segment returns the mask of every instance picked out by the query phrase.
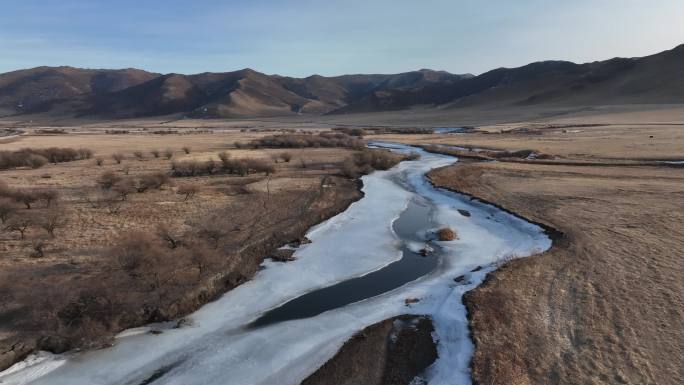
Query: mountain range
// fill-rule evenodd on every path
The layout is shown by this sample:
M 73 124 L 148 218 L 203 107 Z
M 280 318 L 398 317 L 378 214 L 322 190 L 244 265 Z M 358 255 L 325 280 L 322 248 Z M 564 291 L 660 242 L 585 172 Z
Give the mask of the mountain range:
M 399 110 L 417 107 L 442 109 L 475 106 L 585 105 L 684 103 L 684 44 L 671 50 L 640 58 L 619 58 L 582 64 L 563 61 L 543 61 L 516 68 L 499 68 L 476 76 L 468 74 L 461 75 L 427 69 L 397 74 L 348 75 L 332 77 L 315 75 L 304 78 L 297 78 L 265 74 L 249 69 L 223 73 L 179 74 L 159 74 L 136 69 L 106 70 L 65 67 L 39 67 L 0 74 L 0 116 L 44 114 L 55 116 L 113 119 L 170 115 L 200 118 L 221 118 L 262 117 L 304 114 L 335 114 Z

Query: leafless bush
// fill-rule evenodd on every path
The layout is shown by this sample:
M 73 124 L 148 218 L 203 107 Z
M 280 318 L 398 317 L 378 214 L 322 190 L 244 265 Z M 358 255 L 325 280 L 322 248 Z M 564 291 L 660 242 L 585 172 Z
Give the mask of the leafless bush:
M 99 166 L 103 166 L 104 164 L 104 158 L 100 157 L 97 157 L 95 160 L 96 165 Z
M 341 132 L 347 135 L 352 136 L 358 137 L 360 138 L 366 135 L 367 135 L 367 133 L 364 129 L 360 128 L 350 128 L 345 127 L 341 128 L 335 128 L 332 130 Z
M 149 189 L 160 189 L 169 182 L 169 177 L 166 173 L 160 172 L 155 172 L 138 176 L 140 177 L 135 178 L 134 183 L 137 192 L 141 193 Z
M 171 159 L 173 156 L 173 151 L 170 149 L 166 149 L 164 152 L 164 157 L 167 159 Z
M 142 151 L 134 151 L 133 154 L 136 159 L 140 161 L 144 160 L 144 155 Z
M 32 250 L 30 254 L 31 259 L 32 258 L 43 258 L 45 255 L 44 249 L 46 245 L 45 241 L 41 239 L 39 239 L 32 242 L 31 246 Z
M 220 256 L 217 251 L 209 248 L 204 243 L 195 242 L 195 243 L 188 245 L 182 253 L 188 255 L 190 261 L 194 264 L 197 269 L 198 273 L 197 277 L 198 281 L 220 261 Z
M 121 177 L 112 171 L 106 171 L 100 175 L 97 180 L 98 185 L 103 189 L 107 190 L 111 188 L 122 179 Z
M 156 150 L 152 150 L 151 153 L 154 158 L 159 158 L 160 156 L 160 151 L 155 149 Z
M 292 158 L 292 154 L 288 152 L 284 152 L 280 154 L 280 158 L 285 162 L 290 162 Z
M 159 224 L 156 229 L 156 233 L 159 238 L 171 249 L 175 249 L 181 245 L 182 241 L 181 236 L 172 231 L 167 225 L 163 224 Z
M 77 151 L 80 159 L 88 159 L 92 158 L 94 154 L 92 150 L 85 148 L 79 148 Z
M 68 220 L 67 220 L 65 212 L 55 209 L 51 209 L 41 214 L 37 219 L 38 226 L 44 229 L 48 234 L 52 238 L 54 238 L 56 229 L 63 227 L 67 224 Z
M 253 140 L 247 146 L 254 148 L 294 148 L 317 147 L 340 147 L 360 149 L 364 146 L 364 142 L 357 138 L 340 132 L 323 132 L 316 135 L 300 134 L 282 134 L 269 136 Z
M 437 235 L 437 236 L 440 241 L 452 241 L 458 238 L 457 234 L 453 229 L 446 227 L 438 230 Z
M 381 170 L 386 170 L 394 166 L 402 160 L 401 156 L 385 150 L 373 149 L 364 149 L 364 150 L 356 153 L 351 157 L 346 159 L 341 166 L 341 173 L 345 176 L 352 178 L 355 178 L 369 173 L 376 169 Z
M 186 154 L 190 154 L 191 150 L 191 148 L 187 146 L 183 146 L 185 147 L 182 147 L 183 152 Z
M 123 205 L 122 201 L 116 193 L 112 192 L 107 192 L 100 198 L 98 202 L 98 206 L 102 206 L 106 209 L 109 214 L 114 215 L 119 213 Z
M 222 239 L 228 235 L 225 224 L 217 217 L 209 217 L 197 225 L 197 234 L 198 238 L 205 240 L 209 244 L 215 249 L 217 248 L 220 243 Z
M 50 208 L 54 203 L 58 201 L 60 197 L 60 193 L 56 190 L 52 189 L 46 189 L 42 190 L 37 190 L 35 193 L 37 200 L 44 200 L 47 208 Z
M 136 181 L 132 178 L 128 177 L 120 180 L 113 185 L 111 189 L 119 196 L 122 201 L 126 201 L 129 195 L 137 191 L 136 186 Z
M 66 162 L 84 159 L 89 159 L 92 155 L 92 151 L 85 149 L 79 149 L 50 147 L 52 148 L 25 148 L 15 151 L 0 151 L 0 169 L 7 169 L 19 167 L 23 167 L 40 168 L 49 162 L 54 163 Z
M 29 154 L 31 155 L 28 155 L 25 162 L 26 162 L 26 166 L 27 166 L 33 169 L 37 169 L 42 167 L 48 163 L 48 159 L 43 156 L 34 154 Z
M 37 193 L 33 190 L 29 189 L 24 189 L 22 190 L 15 190 L 12 194 L 16 202 L 21 203 L 25 205 L 27 209 L 32 209 L 32 204 L 36 202 L 39 198 Z
M 130 233 L 122 236 L 115 245 L 111 247 L 108 253 L 121 269 L 132 276 L 137 276 L 142 272 L 140 270 L 153 268 L 160 258 L 160 247 L 150 235 L 138 233 Z
M 15 214 L 17 210 L 16 206 L 12 200 L 8 198 L 0 198 L 0 223 L 6 224 L 9 219 Z
M 19 232 L 22 240 L 25 239 L 25 234 L 28 229 L 35 224 L 34 216 L 25 215 L 20 216 L 15 216 L 10 219 L 5 226 L 5 231 L 12 232 Z
M 177 190 L 177 194 L 185 196 L 184 197 L 183 201 L 186 201 L 190 199 L 195 196 L 198 191 L 199 190 L 197 186 L 188 184 L 184 184 L 186 185 L 179 186 Z
M 112 153 L 112 158 L 115 162 L 117 164 L 121 164 L 122 162 L 125 157 L 122 153 L 114 153 L 113 155 Z

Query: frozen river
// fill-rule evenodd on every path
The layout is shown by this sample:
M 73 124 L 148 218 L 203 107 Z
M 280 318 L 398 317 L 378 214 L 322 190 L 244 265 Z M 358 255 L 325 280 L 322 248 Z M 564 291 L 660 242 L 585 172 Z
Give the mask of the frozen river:
M 468 333 L 465 309 L 461 302 L 463 293 L 477 286 L 498 261 L 513 257 L 523 257 L 548 249 L 552 243 L 540 228 L 486 204 L 470 201 L 467 197 L 431 186 L 424 176 L 427 171 L 457 162 L 453 157 L 428 153 L 416 148 L 392 144 L 376 144 L 400 151 L 420 152 L 421 159 L 401 163 L 389 171 L 379 171 L 363 177 L 365 196 L 342 213 L 312 228 L 306 236 L 313 242 L 296 249 L 296 261 L 285 263 L 264 262 L 264 268 L 252 279 L 190 315 L 188 325 L 177 329 L 155 325 L 121 332 L 112 348 L 56 355 L 40 353 L 0 373 L 0 384 L 184 384 L 297 384 L 333 356 L 348 338 L 366 326 L 400 314 L 427 314 L 433 318 L 439 358 L 424 374 L 430 384 L 470 384 L 469 363 L 473 349 Z M 417 254 L 433 230 L 445 226 L 456 229 L 459 239 L 447 242 L 432 242 L 437 254 L 421 262 Z M 397 268 L 397 274 L 377 275 L 404 263 L 413 263 L 412 268 Z M 346 290 L 332 290 L 355 280 L 363 283 Z M 405 305 L 406 298 L 420 299 L 417 303 Z M 463 282 L 455 282 L 455 277 L 465 275 Z

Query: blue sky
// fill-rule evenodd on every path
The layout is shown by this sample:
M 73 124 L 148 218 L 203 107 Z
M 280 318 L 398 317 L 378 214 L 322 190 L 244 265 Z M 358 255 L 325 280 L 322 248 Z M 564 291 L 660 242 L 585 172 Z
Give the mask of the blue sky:
M 441 69 L 456 73 L 480 73 L 500 66 L 513 67 L 540 60 L 560 59 L 584 62 L 619 56 L 641 56 L 672 48 L 684 42 L 684 0 L 678 0 L 385 0 L 299 0 L 285 1 L 269 0 L 235 1 L 203 0 L 188 1 L 168 0 L 2 0 L 0 7 L 0 72 L 43 65 L 68 65 L 91 68 L 120 68 L 133 67 L 160 72 L 194 73 L 208 71 L 228 71 L 248 67 L 264 72 L 295 76 L 315 74 L 330 75 L 349 73 L 392 73 L 424 68 Z

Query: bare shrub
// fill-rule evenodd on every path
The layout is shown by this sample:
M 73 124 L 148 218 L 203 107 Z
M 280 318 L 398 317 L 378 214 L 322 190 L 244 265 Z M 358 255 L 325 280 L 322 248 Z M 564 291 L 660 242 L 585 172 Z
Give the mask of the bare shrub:
M 160 151 L 155 149 L 150 152 L 154 158 L 159 158 L 160 156 Z
M 52 238 L 54 238 L 56 229 L 63 227 L 68 223 L 65 212 L 58 210 L 52 209 L 45 212 L 37 218 L 37 223 L 39 227 L 43 228 L 48 234 Z
M 9 220 L 5 226 L 5 231 L 12 232 L 19 232 L 22 240 L 25 239 L 25 234 L 28 229 L 35 224 L 35 219 L 31 216 L 23 215 L 13 217 Z
M 103 189 L 107 190 L 111 188 L 122 179 L 121 177 L 112 171 L 106 171 L 100 175 L 97 180 L 98 185 Z
M 44 166 L 47 162 L 56 163 L 66 162 L 84 159 L 87 159 L 92 156 L 92 152 L 88 153 L 85 149 L 79 149 L 50 147 L 52 148 L 25 148 L 15 151 L 0 151 L 0 169 L 6 169 L 20 167 L 27 167 L 38 168 Z
M 16 206 L 12 200 L 8 198 L 0 198 L 0 223 L 6 224 L 9 219 L 15 214 L 17 210 Z
M 42 167 L 48 163 L 48 159 L 43 156 L 34 154 L 29 154 L 31 155 L 28 155 L 25 162 L 27 166 L 28 166 L 33 169 L 37 169 Z
M 134 151 L 133 154 L 136 159 L 140 161 L 144 160 L 144 155 L 142 151 Z
M 132 276 L 140 276 L 141 270 L 153 268 L 156 263 L 160 258 L 160 250 L 159 245 L 155 243 L 153 238 L 149 235 L 136 232 L 123 235 L 114 246 L 112 246 L 108 252 L 109 256 L 115 261 L 122 270 Z
M 100 157 L 97 157 L 95 160 L 96 165 L 99 166 L 103 166 L 105 161 L 104 162 L 104 158 Z
M 442 228 L 437 231 L 437 236 L 440 241 L 452 241 L 458 239 L 458 237 L 456 231 L 450 228 L 446 227 Z
M 35 194 L 38 200 L 42 200 L 45 201 L 46 207 L 49 208 L 60 199 L 60 194 L 57 190 L 51 189 L 45 189 L 43 190 L 36 190 Z
M 220 261 L 220 256 L 217 251 L 209 248 L 204 244 L 196 242 L 196 243 L 191 244 L 183 250 L 183 254 L 188 255 L 189 259 L 198 270 L 197 279 L 198 281 Z
M 32 258 L 43 258 L 45 255 L 44 249 L 46 245 L 46 244 L 45 240 L 39 239 L 32 242 L 31 246 L 32 252 L 28 255 Z
M 288 152 L 284 152 L 280 154 L 280 158 L 285 162 L 287 163 L 291 161 L 292 157 L 292 154 Z
M 364 145 L 363 141 L 341 132 L 323 132 L 316 135 L 304 134 L 282 134 L 269 136 L 253 140 L 247 146 L 254 148 L 294 148 L 317 147 L 340 147 L 361 149 Z
M 136 183 L 134 179 L 128 177 L 120 180 L 113 185 L 111 189 L 119 196 L 122 201 L 126 201 L 129 195 L 137 191 L 136 187 Z
M 167 159 L 171 159 L 173 156 L 173 151 L 170 149 L 166 149 L 164 152 L 164 157 Z
M 191 148 L 187 146 L 183 146 L 185 147 L 182 147 L 183 152 L 186 154 L 190 154 L 191 150 Z
M 109 214 L 114 215 L 119 213 L 123 205 L 122 201 L 116 193 L 112 192 L 108 192 L 99 199 L 98 206 L 102 206 L 106 209 Z
M 77 150 L 79 158 L 84 160 L 92 158 L 94 154 L 92 150 L 85 148 L 79 148 Z
M 259 173 L 264 172 L 267 176 L 275 172 L 275 169 L 273 165 L 262 159 L 250 159 L 252 158 L 246 160 L 248 169 L 254 172 Z
M 112 158 L 115 162 L 117 164 L 121 164 L 125 157 L 122 153 L 114 153 L 113 155 L 112 153 Z
M 228 235 L 225 224 L 217 217 L 208 217 L 202 222 L 197 225 L 197 234 L 198 238 L 205 240 L 209 244 L 215 249 L 217 249 L 222 239 Z
M 368 174 L 374 170 L 386 170 L 396 165 L 402 160 L 402 156 L 390 152 L 385 150 L 375 149 L 365 149 L 356 153 L 351 157 L 344 160 L 341 166 L 341 174 L 351 178 L 356 178 L 362 175 Z
M 134 185 L 137 191 L 137 192 L 141 193 L 149 189 L 160 189 L 169 182 L 169 177 L 166 173 L 160 172 L 153 172 L 146 174 L 142 175 L 135 179 Z
M 186 201 L 190 199 L 195 196 L 199 189 L 196 185 L 185 184 L 178 187 L 177 192 L 177 194 L 185 196 L 184 197 L 183 201 Z
M 32 204 L 36 202 L 39 198 L 37 193 L 33 190 L 27 189 L 22 190 L 16 190 L 13 192 L 13 196 L 16 202 L 21 203 L 25 205 L 26 209 L 32 209 Z
M 171 249 L 175 249 L 182 244 L 182 240 L 180 235 L 172 231 L 167 225 L 163 224 L 159 224 L 156 229 L 156 233 L 159 238 Z

